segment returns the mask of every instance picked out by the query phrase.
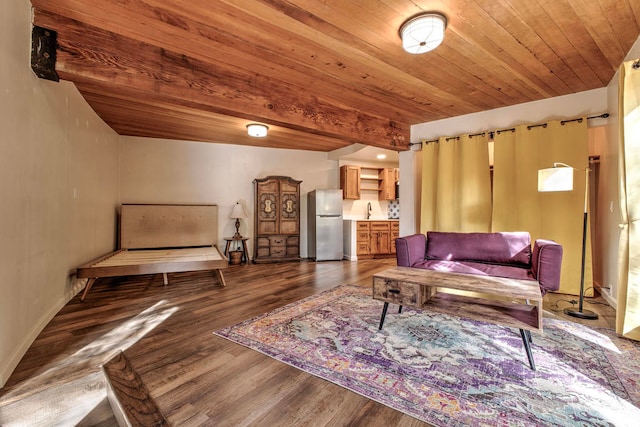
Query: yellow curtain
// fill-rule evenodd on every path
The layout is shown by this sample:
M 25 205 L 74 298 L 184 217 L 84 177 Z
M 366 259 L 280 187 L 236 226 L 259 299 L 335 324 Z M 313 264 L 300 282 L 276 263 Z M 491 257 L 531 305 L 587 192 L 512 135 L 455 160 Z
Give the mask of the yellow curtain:
M 516 231 L 521 230 L 520 225 L 520 207 L 515 198 L 518 193 L 518 180 L 519 176 L 516 172 L 516 138 L 515 129 L 512 130 L 500 131 L 495 132 L 494 141 L 493 193 L 492 231 Z
M 439 144 L 435 142 L 424 142 L 422 145 L 422 176 L 421 199 L 420 232 L 425 233 L 428 231 L 437 229 L 436 214 L 437 177 Z
M 491 187 L 489 167 L 488 138 L 485 133 L 480 135 L 464 135 L 452 138 L 440 138 L 438 143 L 423 143 L 423 161 L 421 215 L 421 233 L 432 230 L 465 232 L 476 231 L 489 231 L 491 224 Z
M 640 216 L 640 70 L 633 70 L 633 62 L 628 62 L 621 65 L 620 72 L 619 99 L 620 105 L 619 172 L 620 180 L 620 207 L 622 219 L 619 252 L 619 272 L 617 296 L 618 305 L 617 309 L 616 326 L 616 332 L 631 339 L 640 340 L 640 225 L 638 221 Z
M 569 122 L 551 121 L 544 126 L 517 126 L 514 132 L 502 132 L 495 137 L 494 160 L 493 231 L 529 231 L 532 241 L 539 238 L 554 240 L 562 244 L 564 251 L 559 292 L 577 295 L 580 288 L 582 235 L 585 183 L 585 171 L 588 166 L 588 145 L 586 117 L 581 120 Z M 574 168 L 574 188 L 572 192 L 541 193 L 537 192 L 537 174 L 539 169 L 552 167 L 555 162 L 566 163 Z M 590 239 L 588 235 L 585 268 L 585 295 L 593 296 Z

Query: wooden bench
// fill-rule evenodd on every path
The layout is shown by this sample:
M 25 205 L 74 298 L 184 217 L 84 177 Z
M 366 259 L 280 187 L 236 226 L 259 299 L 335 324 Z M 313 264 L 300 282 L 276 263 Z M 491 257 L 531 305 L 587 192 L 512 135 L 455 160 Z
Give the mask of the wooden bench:
M 152 426 L 171 426 L 155 403 L 148 390 L 124 353 L 120 351 L 101 367 L 106 377 L 107 396 L 119 426 L 145 427 Z

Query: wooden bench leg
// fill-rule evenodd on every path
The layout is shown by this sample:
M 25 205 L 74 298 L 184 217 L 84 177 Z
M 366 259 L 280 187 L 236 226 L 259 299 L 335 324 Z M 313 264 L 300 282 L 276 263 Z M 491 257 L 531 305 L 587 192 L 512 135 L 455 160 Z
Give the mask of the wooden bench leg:
M 220 269 L 216 269 L 215 271 L 217 276 L 222 284 L 223 287 L 226 287 L 226 283 L 222 272 Z
M 95 281 L 97 279 L 95 278 L 89 278 L 87 281 L 82 297 L 81 296 L 81 301 L 84 301 L 85 298 Z
M 167 273 L 162 273 L 163 277 L 163 283 L 165 286 L 168 285 L 168 277 Z
M 168 421 L 161 412 L 138 373 L 134 369 L 129 360 L 121 350 L 102 366 L 106 381 L 108 399 L 119 425 L 136 426 L 170 426 Z
M 527 355 L 531 369 L 535 371 L 536 370 L 535 363 L 534 361 L 530 343 L 531 337 L 530 333 L 531 332 L 520 329 L 520 331 L 523 342 Z

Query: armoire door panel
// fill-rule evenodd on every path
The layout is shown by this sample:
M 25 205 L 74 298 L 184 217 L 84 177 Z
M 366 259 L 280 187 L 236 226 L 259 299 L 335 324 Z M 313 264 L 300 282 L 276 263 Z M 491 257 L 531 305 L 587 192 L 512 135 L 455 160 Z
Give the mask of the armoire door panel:
M 274 221 L 260 221 L 258 225 L 258 228 L 257 233 L 260 234 L 278 234 L 277 225 L 278 224 Z
M 280 230 L 281 234 L 296 234 L 298 229 L 299 229 L 298 224 L 297 222 L 293 221 L 282 221 L 280 225 Z

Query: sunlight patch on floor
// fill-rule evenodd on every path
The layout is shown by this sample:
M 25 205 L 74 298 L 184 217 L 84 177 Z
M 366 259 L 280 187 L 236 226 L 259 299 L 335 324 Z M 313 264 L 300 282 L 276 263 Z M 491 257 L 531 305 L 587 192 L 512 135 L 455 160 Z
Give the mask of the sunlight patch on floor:
M 621 398 L 600 383 L 605 380 L 605 376 L 598 377 L 596 372 L 590 372 L 590 375 L 569 364 L 564 360 L 555 357 L 554 369 L 566 371 L 568 378 L 582 378 L 581 381 L 566 383 L 566 395 L 572 395 L 574 384 L 589 384 L 589 388 L 576 390 L 576 396 L 581 394 L 589 396 L 589 400 L 592 404 L 593 413 L 602 414 L 602 418 L 612 421 L 612 425 L 620 426 L 635 425 L 629 421 L 640 419 L 640 409 L 630 402 Z M 618 356 L 624 353 L 608 336 L 581 324 L 566 322 L 555 325 L 582 340 L 599 346 L 606 352 L 611 352 Z M 536 349 L 534 336 L 533 352 L 535 358 L 535 352 L 544 350 Z M 590 357 L 587 350 L 584 354 L 585 359 Z
M 616 354 L 620 354 L 622 353 L 607 335 L 600 333 L 595 330 L 581 324 L 570 322 L 564 322 L 562 329 L 581 339 L 582 340 L 590 342 Z
M 0 401 L 0 426 L 28 426 L 75 425 L 91 412 L 106 396 L 104 376 L 100 370 L 101 365 L 109 360 L 117 351 L 129 348 L 178 310 L 178 307 L 162 308 L 168 301 L 162 300 L 137 315 L 123 324 L 95 340 L 61 362 L 49 367 L 45 372 L 25 381 L 9 393 L 3 395 Z

